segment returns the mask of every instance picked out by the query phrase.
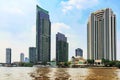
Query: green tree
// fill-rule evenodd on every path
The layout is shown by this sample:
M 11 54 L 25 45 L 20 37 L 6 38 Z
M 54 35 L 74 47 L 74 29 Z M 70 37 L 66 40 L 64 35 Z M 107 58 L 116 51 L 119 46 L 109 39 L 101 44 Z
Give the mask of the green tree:
M 87 59 L 87 63 L 91 65 L 92 64 L 94 64 L 94 59 Z
M 110 67 L 114 67 L 116 65 L 116 61 L 109 61 L 109 65 Z
M 69 65 L 68 62 L 65 62 L 64 65 L 66 67 L 70 66 Z
M 102 64 L 104 64 L 104 66 L 109 66 L 110 61 L 108 60 L 110 59 L 106 59 L 102 58 Z
M 119 68 L 120 68 L 120 61 L 116 61 L 116 62 L 115 66 Z
M 34 65 L 31 63 L 27 63 L 21 62 L 19 65 L 22 67 L 32 67 Z

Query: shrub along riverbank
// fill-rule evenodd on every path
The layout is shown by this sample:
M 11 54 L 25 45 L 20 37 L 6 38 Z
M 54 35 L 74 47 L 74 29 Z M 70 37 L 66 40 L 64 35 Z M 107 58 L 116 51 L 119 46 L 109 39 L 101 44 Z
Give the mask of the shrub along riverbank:
M 101 62 L 103 66 L 101 67 L 115 67 L 120 68 L 120 61 L 111 61 L 107 59 L 102 59 L 101 61 L 103 62 Z M 93 60 L 88 59 L 87 62 L 89 65 L 94 65 L 95 63 L 96 62 L 92 59 Z

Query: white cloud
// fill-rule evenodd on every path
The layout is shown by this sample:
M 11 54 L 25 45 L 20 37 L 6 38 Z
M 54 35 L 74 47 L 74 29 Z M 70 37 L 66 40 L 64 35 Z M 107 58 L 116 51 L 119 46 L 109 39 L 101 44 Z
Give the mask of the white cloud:
M 56 23 L 53 23 L 52 26 L 52 31 L 50 31 L 54 34 L 56 34 L 58 32 L 62 32 L 67 29 L 70 29 L 70 26 L 66 24 L 62 23 L 58 23 L 60 22 Z
M 12 50 L 12 62 L 15 61 L 19 61 L 20 59 L 19 60 L 20 56 L 21 51 L 22 52 L 26 55 L 24 56 L 28 56 L 28 48 L 32 46 L 34 47 L 35 45 L 35 32 L 33 28 L 35 28 L 33 25 L 30 30 L 26 30 L 26 32 L 21 32 L 23 33 L 16 35 L 18 36 L 12 36 L 14 35 L 8 32 L 0 32 L 1 36 L 0 41 L 0 46 L 1 44 L 0 48 L 0 52 L 1 54 L 0 58 L 0 62 L 5 62 L 6 51 L 4 50 L 7 48 L 11 48 Z
M 63 12 L 66 12 L 75 8 L 78 9 L 85 9 L 93 7 L 99 3 L 99 1 L 97 0 L 69 0 L 67 1 L 62 1 L 61 3 L 63 7 Z
M 0 49 L 0 54 L 1 52 L 0 58 L 0 62 L 5 62 L 5 59 L 6 53 L 5 49 L 9 47 L 12 48 L 12 62 L 15 61 L 19 61 L 20 54 L 21 52 L 25 53 L 25 56 L 28 56 L 28 48 L 31 46 L 35 46 L 35 26 L 34 26 L 36 19 L 35 20 L 36 14 L 36 1 L 32 0 L 12 0 L 8 2 L 8 0 L 1 0 L 0 5 L 0 14 L 1 12 L 0 19 L 0 46 L 1 44 Z
M 22 9 L 15 7 L 5 7 L 3 11 L 10 14 L 15 14 L 24 15 L 25 14 Z

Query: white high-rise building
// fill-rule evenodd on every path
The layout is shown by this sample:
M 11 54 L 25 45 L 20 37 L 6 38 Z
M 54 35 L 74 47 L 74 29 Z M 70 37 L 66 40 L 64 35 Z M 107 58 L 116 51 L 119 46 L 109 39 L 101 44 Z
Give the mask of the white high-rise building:
M 99 60 L 103 58 L 106 59 L 112 60 L 116 60 L 116 16 L 113 12 L 112 9 L 108 8 L 100 10 L 99 10 L 95 12 L 91 13 L 91 15 L 88 21 L 87 28 L 87 54 L 88 52 L 87 58 L 90 59 Z

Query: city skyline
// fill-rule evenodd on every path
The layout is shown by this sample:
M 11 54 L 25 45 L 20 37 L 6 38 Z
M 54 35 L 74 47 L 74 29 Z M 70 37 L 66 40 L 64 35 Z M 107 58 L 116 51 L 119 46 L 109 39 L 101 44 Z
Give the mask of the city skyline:
M 52 45 L 51 50 L 52 58 L 55 58 L 55 35 L 57 32 L 61 32 L 65 34 L 68 38 L 68 41 L 70 45 L 69 54 L 69 59 L 75 54 L 74 50 L 78 47 L 82 48 L 84 53 L 83 54 L 86 59 L 87 55 L 87 26 L 86 26 L 89 15 L 93 12 L 100 9 L 107 8 L 111 8 L 115 13 L 117 17 L 117 23 L 116 27 L 117 33 L 117 59 L 119 59 L 120 61 L 120 54 L 119 56 L 120 50 L 119 51 L 120 43 L 120 30 L 119 25 L 120 27 L 119 21 L 120 23 L 120 17 L 119 13 L 120 13 L 119 9 L 120 1 L 118 0 L 110 0 L 112 1 L 106 0 L 107 1 L 101 0 L 91 0 L 91 2 L 90 2 L 87 0 L 55 0 L 51 1 L 47 0 L 42 1 L 38 0 L 38 3 L 37 1 L 29 0 L 23 1 L 25 0 L 18 1 L 12 0 L 11 2 L 7 2 L 7 0 L 1 0 L 0 7 L 1 16 L 0 17 L 0 34 L 1 32 L 0 44 L 3 46 L 0 46 L 0 52 L 2 57 L 0 57 L 0 62 L 5 62 L 5 49 L 8 47 L 12 48 L 12 61 L 19 61 L 19 54 L 22 52 L 24 52 L 26 57 L 27 55 L 28 57 L 28 47 L 31 46 L 35 46 L 35 35 L 36 31 L 35 27 L 36 15 L 36 3 L 40 5 L 40 7 L 41 7 L 46 10 L 49 11 L 50 15 L 52 32 L 51 34 L 52 42 L 51 41 Z M 90 6 L 85 6 L 88 5 Z M 21 5 L 22 3 L 22 7 Z

